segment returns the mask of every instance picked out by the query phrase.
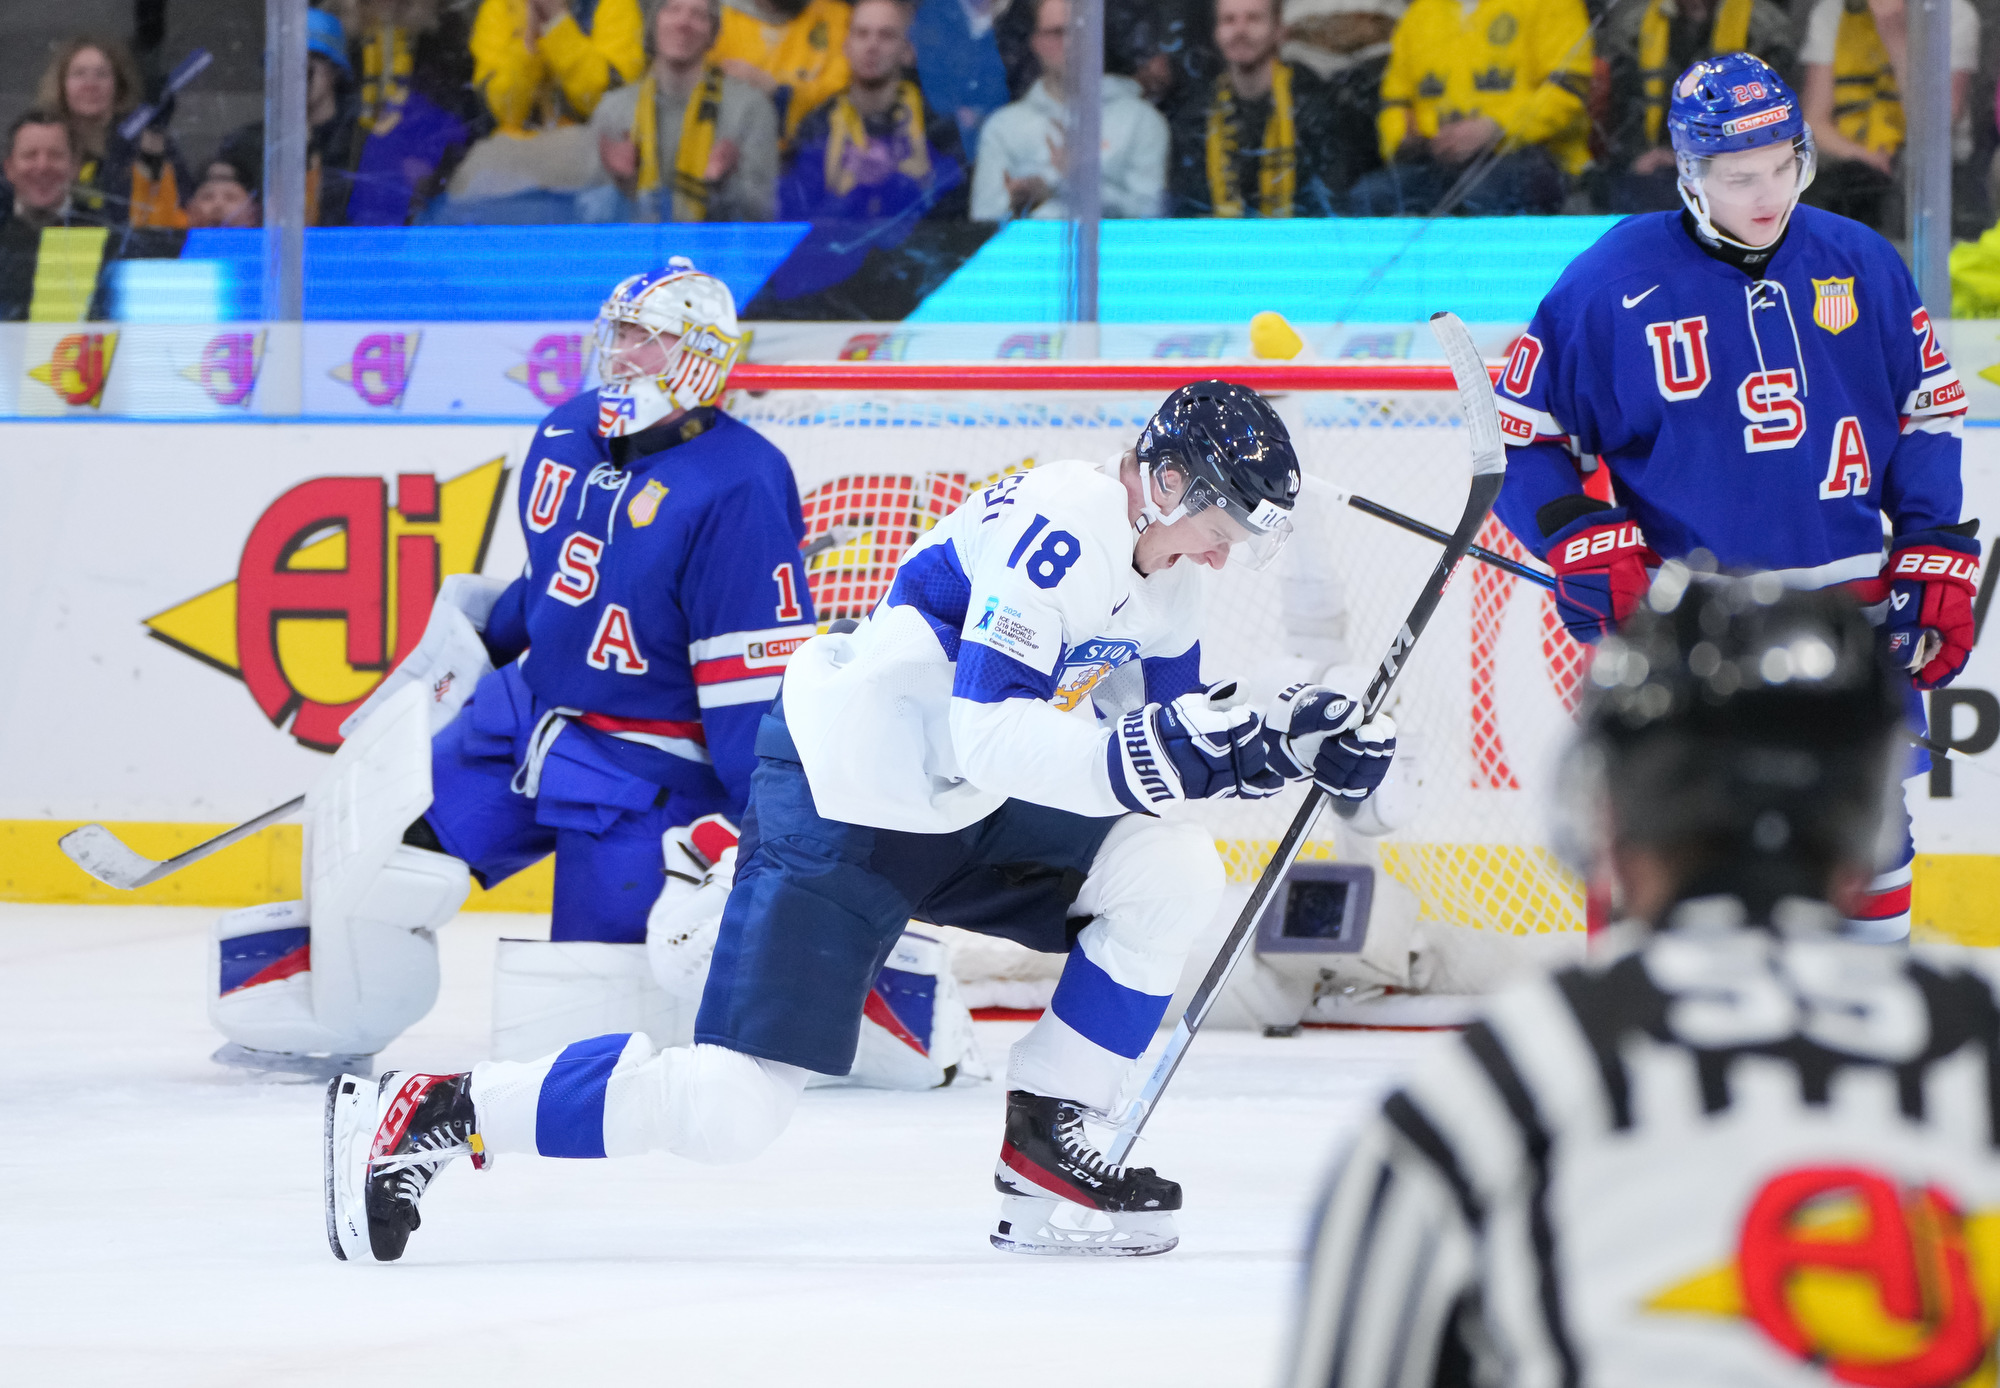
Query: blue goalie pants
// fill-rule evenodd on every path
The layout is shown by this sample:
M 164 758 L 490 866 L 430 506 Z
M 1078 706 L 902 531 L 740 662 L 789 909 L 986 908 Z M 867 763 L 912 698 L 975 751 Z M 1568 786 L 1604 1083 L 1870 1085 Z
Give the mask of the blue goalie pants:
M 624 766 L 606 737 L 572 723 L 539 748 L 535 732 L 550 708 L 528 688 L 516 664 L 488 673 L 459 715 L 432 740 L 433 804 L 424 816 L 445 852 L 466 862 L 481 886 L 490 887 L 554 853 L 555 871 L 550 938 L 640 944 L 646 937 L 647 916 L 664 883 L 662 841 L 665 830 L 729 808 L 721 785 L 708 767 L 689 764 L 688 787 L 671 789 Z

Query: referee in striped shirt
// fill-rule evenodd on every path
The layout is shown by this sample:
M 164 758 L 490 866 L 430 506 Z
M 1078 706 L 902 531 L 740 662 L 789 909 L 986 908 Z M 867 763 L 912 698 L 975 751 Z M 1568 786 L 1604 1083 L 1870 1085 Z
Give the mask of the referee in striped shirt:
M 1500 994 L 1462 1037 L 1389 1097 L 1346 1156 L 1318 1215 L 1288 1380 L 1292 1388 L 1378 1388 L 1446 1384 L 1854 1384 L 1901 1388 L 1992 1380 L 2000 1297 L 2000 968 L 1968 954 L 1842 940 L 1845 905 L 1869 880 L 1906 751 L 1897 678 L 1861 611 L 1837 591 L 1787 592 L 1774 575 L 1716 578 L 1669 563 L 1631 623 L 1594 654 L 1590 701 L 1561 777 L 1556 840 L 1566 859 L 1613 882 L 1622 921 L 1598 940 L 1590 963 Z

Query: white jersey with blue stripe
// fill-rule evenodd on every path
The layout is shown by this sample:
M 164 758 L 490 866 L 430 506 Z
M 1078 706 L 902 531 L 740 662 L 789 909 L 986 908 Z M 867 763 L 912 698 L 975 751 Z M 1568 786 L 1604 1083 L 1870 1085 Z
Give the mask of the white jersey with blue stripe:
M 1094 689 L 1121 666 L 1140 661 L 1148 702 L 1165 702 L 1199 687 L 1200 574 L 1189 560 L 1144 577 L 1133 567 L 1134 531 L 1116 460 L 1100 466 L 1078 461 L 1055 463 L 1004 477 L 973 496 L 914 544 L 899 566 L 891 591 L 857 632 L 816 638 L 795 654 L 784 685 L 784 711 L 820 812 L 828 818 L 909 832 L 942 833 L 964 828 L 1015 798 L 1089 816 L 1115 816 L 1127 810 L 1112 790 L 1106 752 L 1110 734 L 1095 715 Z

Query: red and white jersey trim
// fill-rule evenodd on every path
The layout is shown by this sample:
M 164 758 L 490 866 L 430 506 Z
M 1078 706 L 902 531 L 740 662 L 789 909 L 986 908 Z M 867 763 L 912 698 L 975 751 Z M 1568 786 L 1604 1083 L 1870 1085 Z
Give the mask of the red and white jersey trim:
M 1496 397 L 1501 423 L 1501 429 L 1507 443 L 1512 446 L 1524 446 L 1541 441 L 1568 441 L 1568 432 L 1549 413 L 1503 397 Z
M 705 745 L 705 730 L 700 721 L 631 719 L 587 712 L 577 716 L 578 723 L 618 739 L 652 747 L 680 758 L 705 764 L 712 764 L 712 757 Z
M 702 709 L 771 699 L 776 696 L 784 669 L 794 651 L 816 633 L 816 627 L 808 622 L 774 628 L 730 633 L 689 643 L 690 666 Z
M 1921 432 L 1957 435 L 1962 431 L 1962 421 L 1967 409 L 1966 392 L 1956 372 L 1948 369 L 1923 379 L 1906 399 L 1900 412 L 1902 419 L 1902 434 Z

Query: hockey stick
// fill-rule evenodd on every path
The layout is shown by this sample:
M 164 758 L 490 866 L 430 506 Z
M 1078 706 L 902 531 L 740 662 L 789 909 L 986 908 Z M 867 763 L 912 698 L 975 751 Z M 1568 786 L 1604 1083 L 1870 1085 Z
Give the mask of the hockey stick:
M 1309 486 L 1333 499 L 1413 533 L 1447 546 L 1455 538 L 1448 533 L 1368 499 L 1346 492 L 1314 479 L 1308 479 Z M 1470 545 L 1466 551 L 1468 556 L 1509 574 L 1529 581 L 1552 592 L 1556 590 L 1556 578 L 1478 545 Z M 1972 760 L 1968 754 L 1930 737 L 1911 734 L 1906 737 L 1909 743 L 1996 776 L 2000 773 Z
M 1505 470 L 1505 448 L 1490 378 L 1463 323 L 1454 314 L 1434 314 L 1430 323 L 1451 366 L 1472 448 L 1471 478 L 1464 511 L 1421 592 L 1380 663 L 1362 701 L 1370 719 L 1384 706 L 1409 654 L 1430 620 L 1456 567 L 1465 556 L 1498 495 Z M 1123 1164 L 1226 982 L 1253 937 L 1256 926 L 1277 887 L 1293 864 L 1329 796 L 1316 784 L 1311 787 L 1175 1028 L 1144 1087 L 1122 1118 L 1106 1153 L 1112 1164 Z M 1359 804 L 1343 801 L 1338 810 L 1351 818 Z
M 1449 533 L 1362 496 L 1351 493 L 1315 478 L 1306 478 L 1306 489 L 1442 545 L 1449 545 L 1454 537 Z M 1465 551 L 1470 557 L 1508 574 L 1528 580 L 1553 591 L 1555 584 L 1553 576 L 1474 543 Z
M 101 824 L 89 823 L 62 836 L 58 845 L 65 856 L 96 879 L 119 890 L 133 890 L 165 878 L 293 814 L 304 805 L 306 796 L 301 795 L 165 861 L 156 861 L 137 853 Z

